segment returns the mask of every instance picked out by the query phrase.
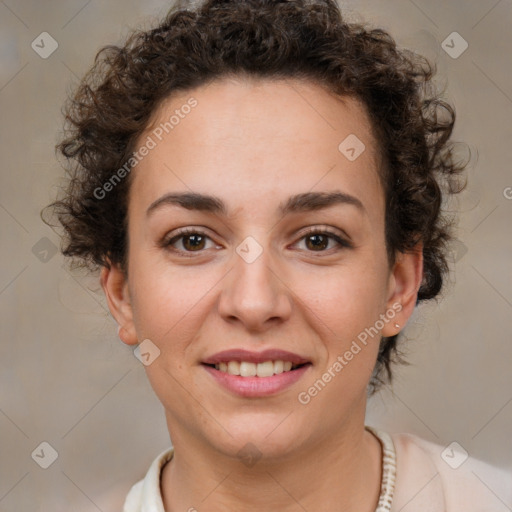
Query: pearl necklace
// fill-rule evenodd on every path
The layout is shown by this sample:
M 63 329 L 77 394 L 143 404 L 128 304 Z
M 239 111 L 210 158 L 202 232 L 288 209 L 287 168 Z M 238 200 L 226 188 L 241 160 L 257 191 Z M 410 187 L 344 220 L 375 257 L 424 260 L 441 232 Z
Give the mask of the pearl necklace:
M 390 512 L 394 493 L 396 477 L 396 454 L 393 442 L 389 434 L 371 427 L 367 426 L 365 428 L 375 436 L 379 441 L 381 443 L 383 455 L 382 460 L 382 470 L 381 489 L 378 504 L 375 512 Z

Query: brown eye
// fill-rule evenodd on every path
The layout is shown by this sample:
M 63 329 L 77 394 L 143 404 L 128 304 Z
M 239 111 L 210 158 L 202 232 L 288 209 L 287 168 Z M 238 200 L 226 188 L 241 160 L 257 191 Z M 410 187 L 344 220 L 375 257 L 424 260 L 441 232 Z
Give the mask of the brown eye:
M 330 249 L 339 250 L 350 248 L 352 248 L 352 244 L 335 233 L 330 231 L 318 229 L 312 229 L 302 237 L 299 242 L 304 240 L 304 244 L 307 251 L 314 252 L 331 252 Z M 329 247 L 330 242 L 334 242 L 334 247 Z
M 190 229 L 182 231 L 176 235 L 163 241 L 162 246 L 171 250 L 174 252 L 183 254 L 197 252 L 203 252 L 204 249 L 208 249 L 207 242 L 210 241 L 214 245 L 212 239 L 204 233 Z
M 205 237 L 199 234 L 193 234 L 191 235 L 187 235 L 180 237 L 183 239 L 182 244 L 185 249 L 193 251 L 203 249 L 205 244 Z
M 321 250 L 325 249 L 328 245 L 329 237 L 322 234 L 312 234 L 305 237 L 306 241 L 306 246 L 313 250 Z

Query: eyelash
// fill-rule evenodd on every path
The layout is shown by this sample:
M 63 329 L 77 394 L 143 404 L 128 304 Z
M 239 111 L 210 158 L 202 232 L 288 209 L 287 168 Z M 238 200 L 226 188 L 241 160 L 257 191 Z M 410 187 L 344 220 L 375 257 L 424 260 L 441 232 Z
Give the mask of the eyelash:
M 193 251 L 189 251 L 179 250 L 172 247 L 174 243 L 184 238 L 188 235 L 199 235 L 211 239 L 205 232 L 198 229 L 185 228 L 177 233 L 176 235 L 171 238 L 166 238 L 162 241 L 161 246 L 170 250 L 176 253 L 180 253 L 185 257 L 194 257 L 196 253 L 201 253 L 205 250 Z M 342 238 L 336 233 L 326 228 L 311 228 L 303 234 L 299 240 L 300 241 L 309 236 L 314 234 L 326 236 L 339 244 L 338 250 L 345 249 L 349 249 L 353 248 L 353 244 Z M 307 251 L 313 253 L 317 252 L 322 253 L 329 252 L 329 249 L 325 250 L 317 251 Z

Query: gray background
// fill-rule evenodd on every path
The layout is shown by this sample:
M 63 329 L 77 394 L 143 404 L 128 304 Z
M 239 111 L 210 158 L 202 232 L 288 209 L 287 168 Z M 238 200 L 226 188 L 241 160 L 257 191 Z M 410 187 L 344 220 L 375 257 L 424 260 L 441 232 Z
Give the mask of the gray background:
M 117 338 L 115 323 L 109 315 L 96 278 L 68 272 L 61 254 L 53 254 L 60 239 L 39 218 L 40 209 L 52 200 L 63 173 L 53 151 L 63 125 L 60 110 L 67 93 L 88 68 L 101 45 L 121 42 L 130 26 L 150 27 L 171 5 L 167 1 L 0 0 L 0 47 L 1 177 L 0 200 L 1 240 L 0 302 L 1 308 L 0 381 L 0 511 L 112 511 L 119 510 L 129 487 L 143 476 L 153 458 L 169 444 L 163 412 L 146 379 L 143 366 Z M 443 301 L 419 308 L 405 330 L 410 341 L 403 344 L 412 365 L 399 369 L 393 389 L 379 393 L 369 404 L 367 423 L 393 432 L 408 431 L 445 446 L 455 440 L 474 456 L 503 467 L 511 468 L 512 432 L 512 273 L 511 266 L 512 174 L 510 168 L 512 100 L 511 66 L 512 34 L 512 2 L 508 0 L 455 1 L 389 0 L 343 2 L 345 15 L 353 20 L 362 19 L 391 31 L 400 45 L 419 51 L 438 63 L 440 85 L 446 85 L 446 98 L 455 104 L 458 116 L 455 138 L 470 144 L 473 157 L 468 169 L 469 187 L 452 207 L 460 211 L 459 242 L 452 254 L 452 270 Z M 58 452 L 58 459 L 45 471 L 35 463 L 30 454 L 45 440 Z M 58 50 L 43 60 L 30 45 L 44 31 L 58 41 Z M 455 60 L 440 45 L 455 30 L 470 44 L 467 50 Z

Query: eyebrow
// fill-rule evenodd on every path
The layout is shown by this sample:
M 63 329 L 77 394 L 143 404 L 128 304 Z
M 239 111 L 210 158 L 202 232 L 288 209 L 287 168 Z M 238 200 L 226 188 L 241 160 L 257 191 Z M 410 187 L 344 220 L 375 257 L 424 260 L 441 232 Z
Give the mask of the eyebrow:
M 360 200 L 354 196 L 340 191 L 334 192 L 308 192 L 295 195 L 290 197 L 278 206 L 278 213 L 282 216 L 292 213 L 310 211 L 314 211 L 331 207 L 337 205 L 350 205 L 355 207 L 362 213 L 366 213 L 365 208 Z M 147 209 L 146 214 L 148 216 L 158 209 L 164 206 L 179 206 L 185 209 L 203 211 L 227 216 L 228 210 L 226 204 L 219 198 L 214 196 L 191 192 L 185 193 L 169 193 L 164 195 L 153 202 Z

